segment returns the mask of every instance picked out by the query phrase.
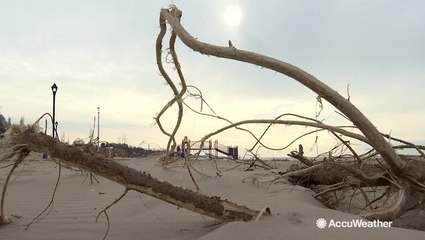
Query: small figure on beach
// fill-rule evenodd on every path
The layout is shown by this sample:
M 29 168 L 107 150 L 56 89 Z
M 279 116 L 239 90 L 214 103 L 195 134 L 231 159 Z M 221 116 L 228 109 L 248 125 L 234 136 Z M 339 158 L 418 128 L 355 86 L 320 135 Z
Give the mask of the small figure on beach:
M 179 157 L 183 157 L 182 158 L 184 157 L 184 152 L 182 152 L 182 150 L 179 144 L 176 149 L 177 153 L 178 158 Z

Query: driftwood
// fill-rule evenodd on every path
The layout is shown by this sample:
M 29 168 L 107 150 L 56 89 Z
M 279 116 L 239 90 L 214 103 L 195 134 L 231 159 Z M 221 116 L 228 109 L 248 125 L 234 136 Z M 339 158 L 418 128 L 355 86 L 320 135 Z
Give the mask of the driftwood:
M 370 163 L 360 165 L 352 161 L 343 163 L 339 161 L 333 161 L 317 162 L 312 166 L 304 168 L 293 169 L 287 172 L 283 172 L 275 180 L 286 178 L 292 183 L 311 188 L 316 192 L 315 196 L 320 200 L 325 200 L 336 192 L 348 189 L 360 189 L 365 199 L 365 201 L 369 206 L 371 201 L 365 195 L 362 188 L 379 187 L 386 186 L 387 190 L 384 195 L 387 197 L 384 203 L 378 208 L 371 209 L 369 208 L 362 210 L 359 215 L 370 220 L 393 220 L 398 218 L 405 213 L 410 210 L 423 208 L 425 173 L 425 161 L 414 159 L 402 156 L 402 160 L 406 165 L 406 172 L 401 176 L 396 176 L 389 171 L 388 165 L 384 164 Z M 333 207 L 333 202 L 329 205 L 324 201 L 326 206 Z M 379 200 L 382 196 L 375 198 L 373 201 Z
M 209 137 L 231 128 L 237 128 L 241 125 L 259 123 L 309 126 L 328 130 L 345 145 L 352 153 L 357 162 L 352 162 L 350 166 L 336 162 L 332 163 L 321 163 L 314 165 L 300 154 L 293 152 L 293 156 L 304 162 L 307 168 L 285 174 L 283 176 L 301 179 L 315 172 L 315 181 L 321 184 L 329 184 L 333 182 L 342 183 L 348 179 L 348 184 L 340 184 L 344 187 L 348 187 L 354 183 L 359 186 L 366 185 L 370 186 L 383 184 L 388 187 L 387 199 L 383 205 L 375 209 L 360 214 L 369 219 L 378 219 L 385 220 L 397 218 L 407 211 L 416 207 L 421 207 L 425 189 L 425 166 L 423 162 L 412 159 L 404 159 L 396 152 L 394 147 L 387 141 L 388 136 L 380 133 L 377 129 L 360 110 L 355 107 L 350 101 L 312 75 L 293 65 L 267 56 L 238 49 L 233 43 L 226 46 L 218 46 L 202 42 L 190 35 L 180 23 L 182 12 L 174 6 L 167 9 L 162 9 L 160 15 L 160 23 L 163 27 L 167 22 L 171 27 L 173 36 L 177 35 L 184 44 L 191 49 L 202 54 L 235 60 L 256 65 L 281 73 L 297 81 L 317 94 L 319 99 L 324 99 L 334 106 L 346 118 L 364 135 L 355 134 L 338 127 L 329 126 L 317 121 L 292 121 L 276 119 L 272 120 L 247 120 L 233 123 L 207 135 L 200 140 L 203 144 Z M 379 169 L 371 166 L 373 174 L 368 174 L 364 167 L 366 159 L 361 159 L 348 143 L 335 133 L 362 141 L 371 146 L 384 163 L 379 164 Z M 416 198 L 416 204 L 408 206 L 407 201 L 412 198 Z M 173 101 L 181 101 L 181 91 L 179 95 L 175 94 Z M 408 143 L 411 147 L 415 148 L 423 155 L 421 151 L 416 145 Z M 180 70 L 180 66 L 176 65 L 176 69 Z M 181 119 L 181 111 L 179 111 L 179 119 Z M 173 133 L 177 130 L 177 126 Z
M 224 221 L 247 221 L 254 220 L 260 212 L 236 204 L 227 200 L 220 199 L 220 197 L 210 197 L 194 191 L 180 187 L 175 186 L 165 181 L 161 181 L 153 177 L 149 174 L 145 172 L 141 172 L 100 156 L 85 152 L 77 148 L 61 142 L 58 140 L 44 134 L 35 132 L 32 128 L 24 129 L 16 127 L 11 129 L 6 136 L 9 146 L 20 146 L 19 150 L 15 149 L 11 155 L 19 155 L 20 162 L 30 151 L 41 152 L 47 152 L 50 156 L 59 160 L 63 164 L 82 169 L 98 175 L 102 176 L 123 186 L 128 190 L 132 190 L 149 195 L 161 200 L 200 214 Z M 6 221 L 4 216 L 1 217 L 4 224 Z
M 232 59 L 256 65 L 279 72 L 290 77 L 299 82 L 316 93 L 321 97 L 329 102 L 344 114 L 354 123 L 370 142 L 371 146 L 388 162 L 394 172 L 401 173 L 405 165 L 400 159 L 396 153 L 372 123 L 347 99 L 342 96 L 337 92 L 310 74 L 295 66 L 285 62 L 263 55 L 247 51 L 237 49 L 233 46 L 223 47 L 201 42 L 189 34 L 180 23 L 181 11 L 174 6 L 170 9 L 162 9 L 161 14 L 171 26 L 173 30 L 183 42 L 190 48 L 200 53 L 224 58 Z
M 315 185 L 325 185 L 317 195 L 323 195 L 329 192 L 352 187 L 375 186 L 387 186 L 386 201 L 377 209 L 367 209 L 359 214 L 368 219 L 391 220 L 414 208 L 421 208 L 425 194 L 425 163 L 417 159 L 401 156 L 394 150 L 400 147 L 413 147 L 422 155 L 422 147 L 400 140 L 405 145 L 393 146 L 389 143 L 390 136 L 380 133 L 372 123 L 347 99 L 312 75 L 293 65 L 264 55 L 237 49 L 234 44 L 227 46 L 217 46 L 198 41 L 187 32 L 180 23 L 182 12 L 174 6 L 161 10 L 159 22 L 161 30 L 156 42 L 157 64 L 161 74 L 171 88 L 174 96 L 163 108 L 156 117 L 156 121 L 161 131 L 168 136 L 167 155 L 176 147 L 175 136 L 181 123 L 183 114 L 183 96 L 188 90 L 174 47 L 177 36 L 188 47 L 202 54 L 231 59 L 260 66 L 289 76 L 317 94 L 319 98 L 328 101 L 347 119 L 351 121 L 362 134 L 353 133 L 340 127 L 330 126 L 318 121 L 312 121 L 306 118 L 301 121 L 278 119 L 246 120 L 233 123 L 204 136 L 201 140 L 202 144 L 210 137 L 231 128 L 239 129 L 242 124 L 270 124 L 299 125 L 329 131 L 351 151 L 355 160 L 347 163 L 338 161 L 314 162 L 304 156 L 301 149 L 290 154 L 304 163 L 305 167 L 281 174 L 277 179 L 285 177 L 295 183 L 301 183 L 306 186 Z M 133 190 L 147 194 L 180 207 L 208 216 L 226 221 L 242 220 L 247 221 L 254 219 L 259 212 L 216 197 L 211 197 L 158 180 L 148 174 L 126 167 L 107 159 L 84 152 L 30 129 L 22 130 L 15 128 L 5 138 L 9 146 L 15 148 L 10 155 L 18 155 L 18 163 L 31 151 L 46 152 L 66 164 L 80 168 L 105 177 L 124 186 L 126 191 Z M 167 29 L 166 23 L 171 26 L 172 32 L 169 43 L 171 57 L 178 74 L 182 89 L 178 89 L 162 66 L 162 42 Z M 373 154 L 363 156 L 356 153 L 341 136 L 358 140 L 370 145 L 376 153 L 378 163 L 368 163 Z M 161 126 L 160 116 L 175 103 L 179 110 L 174 130 L 168 131 Z M 3 206 L 1 206 L 0 223 L 4 223 Z M 260 142 L 261 137 L 256 139 Z

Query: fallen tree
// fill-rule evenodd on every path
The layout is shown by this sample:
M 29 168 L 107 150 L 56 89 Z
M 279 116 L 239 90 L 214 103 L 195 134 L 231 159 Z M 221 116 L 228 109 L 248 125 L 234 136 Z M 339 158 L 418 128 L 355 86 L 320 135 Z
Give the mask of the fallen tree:
M 328 131 L 351 151 L 351 156 L 354 161 L 340 162 L 337 157 L 331 159 L 331 161 L 317 162 L 313 163 L 296 151 L 290 155 L 305 163 L 304 168 L 284 173 L 276 179 L 289 178 L 295 183 L 305 182 L 306 178 L 311 184 L 304 184 L 305 186 L 316 185 L 324 186 L 319 194 L 323 194 L 353 187 L 387 186 L 387 198 L 381 206 L 363 211 L 359 214 L 368 219 L 392 220 L 399 217 L 406 212 L 415 208 L 422 208 L 425 189 L 425 164 L 423 158 L 422 147 L 399 139 L 395 140 L 406 145 L 392 146 L 387 139 L 395 139 L 385 134 L 380 133 L 367 117 L 346 98 L 312 75 L 293 65 L 270 57 L 252 52 L 237 49 L 229 40 L 229 46 L 218 46 L 202 42 L 190 35 L 179 22 L 183 14 L 175 5 L 169 8 L 161 10 L 160 19 L 161 32 L 157 41 L 157 64 L 162 71 L 161 50 L 162 40 L 166 30 L 166 22 L 171 26 L 172 32 L 170 39 L 170 52 L 173 57 L 174 66 L 178 73 L 182 88 L 179 92 L 166 72 L 160 71 L 174 92 L 174 98 L 162 109 L 161 114 L 175 103 L 179 103 L 179 112 L 176 125 L 171 134 L 161 128 L 164 133 L 170 137 L 169 143 L 175 142 L 174 137 L 180 125 L 183 112 L 181 104 L 183 94 L 186 90 L 186 84 L 173 46 L 176 36 L 189 48 L 202 54 L 225 58 L 252 64 L 281 73 L 297 81 L 317 94 L 319 100 L 324 99 L 334 106 L 344 118 L 348 119 L 353 125 L 352 127 L 359 130 L 361 134 L 356 134 L 346 131 L 342 127 L 328 126 L 316 120 L 302 117 L 304 121 L 282 120 L 278 118 L 270 120 L 246 120 L 234 123 L 216 115 L 212 116 L 227 121 L 229 125 L 204 136 L 201 140 L 201 148 L 206 140 L 215 135 L 228 129 L 234 128 L 244 130 L 241 126 L 247 124 L 269 124 L 269 126 L 276 124 L 309 126 Z M 349 141 L 342 139 L 346 137 L 357 139 L 373 147 L 373 152 L 360 157 L 350 145 Z M 420 158 L 414 157 L 401 157 L 395 149 L 404 147 L 417 149 Z M 261 137 L 257 137 L 250 133 L 257 140 L 256 144 L 261 144 Z M 167 151 L 173 151 L 173 146 L 169 144 Z M 160 126 L 159 119 L 161 115 L 157 115 L 157 122 Z M 369 202 L 366 196 L 365 201 Z
M 301 184 L 308 187 L 320 185 L 319 196 L 342 189 L 381 186 L 387 187 L 386 199 L 383 204 L 374 209 L 367 209 L 359 215 L 369 219 L 392 220 L 412 209 L 422 207 L 425 190 L 425 163 L 415 158 L 402 157 L 394 150 L 398 147 L 409 147 L 417 149 L 420 154 L 423 147 L 402 141 L 403 145 L 393 146 L 387 141 L 388 136 L 379 132 L 375 127 L 350 101 L 316 78 L 297 67 L 279 60 L 255 53 L 237 49 L 233 44 L 223 47 L 201 42 L 191 36 L 180 23 L 182 12 L 174 6 L 161 10 L 159 21 L 161 30 L 156 43 L 157 62 L 159 70 L 172 90 L 174 96 L 163 108 L 155 118 L 160 129 L 168 138 L 166 159 L 176 146 L 175 136 L 182 121 L 184 101 L 183 97 L 187 92 L 187 86 L 174 47 L 177 37 L 190 48 L 203 54 L 245 62 L 273 70 L 288 76 L 299 82 L 330 103 L 344 115 L 362 134 L 356 134 L 345 130 L 341 127 L 330 126 L 312 119 L 304 118 L 300 121 L 280 119 L 246 120 L 234 123 L 215 115 L 213 117 L 226 121 L 230 124 L 201 138 L 202 144 L 210 137 L 231 128 L 247 131 L 241 127 L 247 124 L 264 124 L 301 125 L 331 132 L 349 149 L 350 144 L 343 138 L 353 138 L 370 145 L 375 151 L 365 155 L 356 154 L 351 148 L 354 161 L 341 162 L 336 157 L 330 161 L 309 161 L 303 156 L 302 151 L 292 152 L 291 156 L 303 161 L 305 167 L 280 174 L 275 180 L 286 178 L 297 184 Z M 125 189 L 137 191 L 201 214 L 226 221 L 240 220 L 245 221 L 252 220 L 259 212 L 216 197 L 211 197 L 158 180 L 146 173 L 126 167 L 107 159 L 82 151 L 36 131 L 32 128 L 12 127 L 2 141 L 2 147 L 12 150 L 5 158 L 17 157 L 4 186 L 1 202 L 0 224 L 7 223 L 3 210 L 7 181 L 15 169 L 31 151 L 47 152 L 59 162 L 95 173 L 123 185 Z M 169 45 L 172 61 L 178 73 L 181 87 L 180 91 L 162 66 L 162 43 L 168 23 L 172 29 Z M 160 117 L 175 103 L 178 107 L 177 121 L 172 131 L 168 131 L 161 125 Z M 261 144 L 261 138 L 251 134 L 256 139 L 256 143 Z
M 127 191 L 132 190 L 155 197 L 156 198 L 194 212 L 224 221 L 249 221 L 255 218 L 260 212 L 248 208 L 217 197 L 210 197 L 194 191 L 180 187 L 175 186 L 167 182 L 158 180 L 145 172 L 138 171 L 98 155 L 83 151 L 76 147 L 63 143 L 56 139 L 41 133 L 35 132 L 33 128 L 24 128 L 21 126 L 13 126 L 5 136 L 2 146 L 10 146 L 9 153 L 5 158 L 11 158 L 17 155 L 17 160 L 14 166 L 17 166 L 31 151 L 48 153 L 51 157 L 55 158 L 62 164 L 82 169 L 101 176 L 124 186 Z M 1 204 L 0 225 L 8 222 L 4 215 L 3 206 L 5 194 L 3 194 Z M 7 182 L 4 186 L 3 193 L 7 192 L 6 191 Z M 14 167 L 9 175 L 13 173 Z

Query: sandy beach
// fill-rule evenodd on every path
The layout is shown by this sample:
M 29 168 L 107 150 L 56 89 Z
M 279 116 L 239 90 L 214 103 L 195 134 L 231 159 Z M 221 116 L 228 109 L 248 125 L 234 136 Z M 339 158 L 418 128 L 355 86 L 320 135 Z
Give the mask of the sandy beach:
M 260 169 L 245 172 L 246 166 L 240 166 L 232 160 L 219 160 L 216 165 L 214 161 L 203 160 L 195 164 L 196 169 L 212 177 L 204 177 L 194 172 L 194 176 L 203 194 L 215 195 L 260 211 L 265 207 L 271 208 L 272 216 L 263 216 L 259 221 L 220 223 L 213 219 L 174 206 L 151 197 L 134 192 L 130 192 L 119 202 L 107 210 L 110 222 L 110 227 L 107 239 L 201 239 L 205 240 L 220 239 L 390 239 L 425 239 L 425 232 L 395 227 L 326 227 L 320 230 L 315 224 L 319 218 L 325 219 L 329 225 L 331 221 L 336 222 L 360 220 L 358 216 L 329 209 L 313 198 L 311 190 L 285 183 L 269 184 L 252 183 L 251 177 L 270 178 L 270 173 Z M 124 192 L 124 187 L 99 176 L 96 177 L 101 183 L 91 183 L 84 173 L 62 167 L 60 180 L 54 200 L 54 205 L 50 213 L 38 222 L 26 227 L 49 203 L 58 177 L 59 166 L 49 160 L 43 160 L 36 155 L 19 167 L 11 180 L 6 199 L 5 215 L 11 219 L 12 223 L 0 228 L 0 239 L 102 239 L 108 228 L 106 216 L 101 214 L 96 224 L 96 216 Z M 187 170 L 177 164 L 166 167 L 162 167 L 157 157 L 115 160 L 136 169 L 146 171 L 155 177 L 186 188 L 195 189 Z M 0 182 L 4 182 L 9 169 L 0 169 Z M 279 169 L 287 169 L 289 162 L 275 163 Z M 417 225 L 424 218 L 412 219 Z M 222 176 L 217 175 L 218 170 Z

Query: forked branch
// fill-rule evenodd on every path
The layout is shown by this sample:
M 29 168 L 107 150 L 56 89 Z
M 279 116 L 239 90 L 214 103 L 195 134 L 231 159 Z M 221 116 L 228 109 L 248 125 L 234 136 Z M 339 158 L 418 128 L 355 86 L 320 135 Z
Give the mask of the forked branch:
M 171 26 L 173 30 L 177 34 L 184 44 L 190 48 L 203 54 L 212 55 L 218 57 L 226 58 L 249 63 L 276 71 L 290 77 L 299 82 L 316 93 L 322 98 L 326 100 L 339 110 L 355 124 L 368 140 L 370 144 L 382 157 L 389 165 L 393 173 L 399 176 L 403 172 L 405 165 L 391 146 L 379 132 L 376 128 L 350 101 L 346 99 L 337 92 L 313 76 L 301 69 L 293 65 L 270 57 L 252 52 L 237 49 L 234 47 L 223 47 L 201 42 L 194 38 L 184 29 L 179 20 L 182 14 L 181 11 L 174 6 L 169 9 L 162 9 L 160 14 Z

